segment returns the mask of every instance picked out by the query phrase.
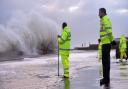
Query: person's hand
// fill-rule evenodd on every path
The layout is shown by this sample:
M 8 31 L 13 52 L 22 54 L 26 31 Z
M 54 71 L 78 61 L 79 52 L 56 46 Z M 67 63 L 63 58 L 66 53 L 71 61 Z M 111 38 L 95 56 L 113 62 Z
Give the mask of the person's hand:
M 59 38 L 62 36 L 58 35 L 58 39 Z
M 116 45 L 116 41 L 114 39 L 111 43 L 111 45 Z

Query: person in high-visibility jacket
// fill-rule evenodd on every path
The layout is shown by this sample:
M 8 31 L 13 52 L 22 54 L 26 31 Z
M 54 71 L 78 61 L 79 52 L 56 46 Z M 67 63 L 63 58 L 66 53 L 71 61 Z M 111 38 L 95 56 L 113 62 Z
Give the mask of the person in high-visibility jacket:
M 69 57 L 70 51 L 71 39 L 71 35 L 70 28 L 66 25 L 68 24 L 64 22 L 62 25 L 63 30 L 61 34 L 61 36 L 59 36 L 59 52 L 61 57 L 62 65 L 63 63 L 64 72 L 64 76 L 62 77 L 67 78 L 69 77 Z
M 126 39 L 124 35 L 121 35 L 119 43 L 120 56 L 121 61 L 120 59 L 121 62 L 125 56 L 126 59 L 127 58 L 126 51 L 127 47 L 127 43 Z
M 100 37 L 102 45 L 102 59 L 103 73 L 103 79 L 100 80 L 100 85 L 109 85 L 110 83 L 110 54 L 111 44 L 113 44 L 114 40 L 114 38 L 112 32 L 112 25 L 107 15 L 106 10 L 105 8 L 100 8 L 99 10 L 100 24 L 101 25 L 100 28 Z
M 98 44 L 99 42 L 98 47 L 98 56 L 99 60 L 102 59 L 102 44 L 100 39 L 98 39 Z

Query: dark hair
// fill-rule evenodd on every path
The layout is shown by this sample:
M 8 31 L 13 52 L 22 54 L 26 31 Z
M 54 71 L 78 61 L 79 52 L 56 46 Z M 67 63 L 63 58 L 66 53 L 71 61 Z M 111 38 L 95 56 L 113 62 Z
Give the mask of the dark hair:
M 102 13 L 107 14 L 106 11 L 106 9 L 105 8 L 101 8 L 99 9 Z
M 65 22 L 63 22 L 62 26 L 63 30 L 67 25 L 67 23 Z

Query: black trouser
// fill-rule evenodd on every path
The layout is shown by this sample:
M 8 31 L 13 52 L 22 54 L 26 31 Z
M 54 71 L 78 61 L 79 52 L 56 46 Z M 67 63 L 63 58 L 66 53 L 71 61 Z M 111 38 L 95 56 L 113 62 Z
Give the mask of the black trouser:
M 110 53 L 111 45 L 109 44 L 103 44 L 102 47 L 102 59 L 103 73 L 103 79 L 105 83 L 109 83 L 110 81 Z

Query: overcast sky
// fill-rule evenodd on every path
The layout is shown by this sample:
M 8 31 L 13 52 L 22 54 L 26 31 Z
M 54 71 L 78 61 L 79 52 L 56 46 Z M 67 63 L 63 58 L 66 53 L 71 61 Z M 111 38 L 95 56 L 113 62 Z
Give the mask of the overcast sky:
M 128 36 L 128 0 L 0 0 L 0 24 L 6 24 L 10 18 L 14 17 L 12 16 L 19 12 L 28 13 L 34 11 L 35 11 L 42 14 L 43 15 L 48 17 L 55 21 L 60 26 L 63 21 L 66 21 L 69 25 L 71 29 L 72 39 L 72 45 L 79 45 L 82 43 L 89 43 L 89 42 L 93 43 L 97 42 L 98 36 L 99 38 L 98 32 L 99 34 L 99 24 L 98 9 L 102 7 L 104 7 L 107 9 L 107 13 L 113 25 L 113 34 L 115 38 L 118 37 L 120 37 L 121 34 L 126 34 L 124 35 Z

